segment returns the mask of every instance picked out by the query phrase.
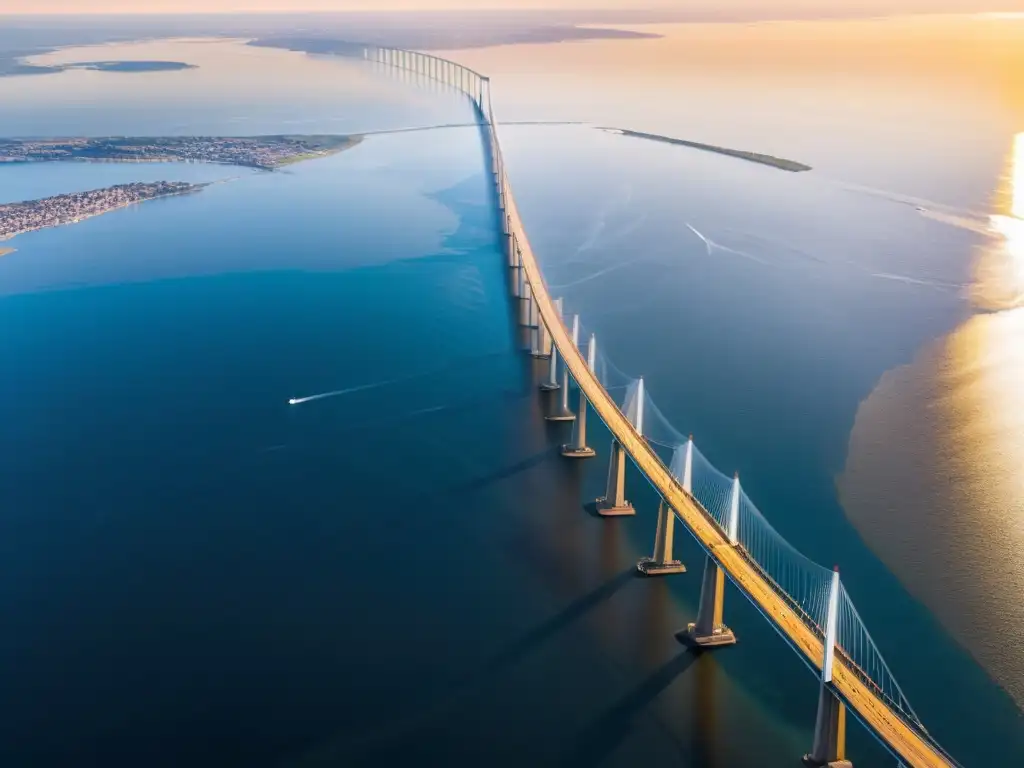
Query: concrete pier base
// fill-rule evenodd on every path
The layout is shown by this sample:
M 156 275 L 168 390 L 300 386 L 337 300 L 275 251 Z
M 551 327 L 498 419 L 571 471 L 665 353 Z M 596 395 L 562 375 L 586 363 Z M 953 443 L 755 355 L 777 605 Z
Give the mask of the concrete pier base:
M 539 385 L 539 389 L 543 391 L 556 391 L 560 389 L 561 385 L 557 382 L 544 381 Z
M 576 420 L 576 415 L 570 411 L 563 411 L 559 410 L 554 413 L 545 416 L 544 419 L 551 422 L 571 422 Z
M 635 509 L 624 496 L 625 469 L 625 452 L 618 441 L 613 441 L 610 457 L 606 492 L 605 496 L 596 500 L 598 514 L 604 517 L 635 516 Z
M 690 623 L 685 630 L 679 632 L 675 635 L 679 641 L 693 648 L 709 648 L 732 645 L 737 642 L 735 635 L 729 628 L 722 625 L 708 635 L 699 633 L 695 623 Z
M 627 501 L 625 504 L 620 506 L 609 503 L 606 499 L 599 499 L 597 502 L 597 513 L 603 517 L 612 517 L 635 516 L 636 512 L 634 507 Z
M 643 557 L 637 564 L 638 570 L 646 576 L 666 575 L 685 572 L 686 568 L 681 561 L 674 559 L 673 552 L 675 513 L 663 499 L 659 505 L 658 518 L 653 557 Z
M 686 566 L 680 561 L 676 560 L 672 560 L 659 563 L 652 558 L 646 557 L 638 561 L 637 568 L 639 572 L 646 576 L 668 575 L 687 572 Z
M 592 448 L 584 446 L 582 448 L 566 444 L 561 447 L 561 456 L 569 458 L 590 458 L 596 456 L 596 452 Z

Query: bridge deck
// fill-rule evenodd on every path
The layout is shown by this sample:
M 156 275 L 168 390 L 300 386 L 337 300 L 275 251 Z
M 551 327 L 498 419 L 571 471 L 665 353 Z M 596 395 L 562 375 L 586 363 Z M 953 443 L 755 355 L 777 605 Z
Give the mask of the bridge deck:
M 599 416 L 676 514 L 727 572 L 735 585 L 745 593 L 805 657 L 810 664 L 820 670 L 823 651 L 822 642 L 742 554 L 731 546 L 722 532 L 675 480 L 647 442 L 643 440 L 591 371 L 554 306 L 527 238 L 505 175 L 502 179 L 506 206 L 522 255 L 522 264 L 543 322 L 551 332 L 554 343 L 574 378 Z M 924 767 L 938 766 L 945 768 L 954 765 L 897 715 L 856 674 L 838 654 L 833 669 L 833 686 L 863 721 L 909 765 Z M 499 151 L 493 127 L 490 132 L 491 148 L 496 156 Z

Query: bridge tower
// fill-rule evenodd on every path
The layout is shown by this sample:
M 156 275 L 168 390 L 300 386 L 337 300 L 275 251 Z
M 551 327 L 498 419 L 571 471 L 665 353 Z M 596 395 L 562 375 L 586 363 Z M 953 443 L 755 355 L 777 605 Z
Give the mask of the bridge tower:
M 541 391 L 554 391 L 559 389 L 560 385 L 558 379 L 558 355 L 557 348 L 554 346 L 549 333 L 548 338 L 549 349 L 548 350 L 549 363 L 548 370 L 548 379 L 540 384 Z M 559 298 L 554 301 L 555 309 L 560 319 L 562 317 L 563 303 L 563 299 Z
M 818 703 L 812 751 L 803 757 L 804 764 L 813 768 L 852 768 L 852 763 L 845 759 L 846 705 L 836 696 L 831 687 L 838 625 L 839 571 L 837 566 L 833 572 L 829 594 Z
M 549 415 L 545 416 L 546 420 L 555 422 L 574 421 L 577 417 L 569 408 L 569 370 L 567 365 L 563 365 L 563 373 L 561 387 L 561 401 L 558 409 Z M 572 340 L 574 347 L 578 347 L 579 335 L 579 316 L 574 314 L 572 328 Z M 559 309 L 561 312 L 561 305 L 559 302 Z
M 579 403 L 573 444 L 563 445 L 561 452 L 563 456 L 570 458 L 589 458 L 595 456 L 596 452 L 586 445 L 586 419 L 587 399 L 582 387 L 579 387 Z M 588 351 L 588 366 L 593 373 L 596 369 L 596 336 L 592 334 L 590 339 Z M 574 319 L 574 329 L 578 328 L 578 314 Z
M 626 452 L 619 441 L 613 439 L 611 449 L 606 490 L 606 495 L 596 500 L 598 514 L 607 517 L 632 516 L 636 514 L 634 506 L 625 498 L 625 484 Z M 634 427 L 639 435 L 643 438 L 644 392 L 644 383 L 641 377 L 638 382 L 636 395 L 637 399 L 635 421 Z
M 685 564 L 673 558 L 673 543 L 675 519 L 675 511 L 662 499 L 659 505 L 658 519 L 653 556 L 641 558 L 637 566 L 638 570 L 646 576 L 665 575 L 686 572 Z M 692 493 L 692 463 L 693 441 L 691 436 L 686 446 L 684 463 L 683 486 L 688 493 Z
M 724 624 L 724 604 L 725 572 L 714 557 L 713 549 L 707 555 L 704 567 L 697 621 L 689 624 L 686 629 L 676 635 L 681 641 L 691 646 L 707 648 L 736 644 L 736 638 L 734 632 Z M 735 474 L 726 529 L 729 547 L 734 547 L 738 544 L 740 485 L 738 473 Z M 691 493 L 690 478 L 684 477 L 684 489 Z

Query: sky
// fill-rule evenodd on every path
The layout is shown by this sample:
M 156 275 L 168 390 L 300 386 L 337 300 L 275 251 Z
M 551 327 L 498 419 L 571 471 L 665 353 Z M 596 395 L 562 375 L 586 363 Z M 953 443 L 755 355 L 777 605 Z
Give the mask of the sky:
M 1024 10 L 1024 0 L 690 0 L 684 3 L 679 0 L 0 0 L 0 13 L 32 14 L 133 13 L 162 13 L 303 11 L 468 10 L 499 9 L 636 9 L 683 10 L 697 12 L 708 10 L 730 10 L 756 12 L 758 16 L 769 15 L 774 11 L 787 16 L 800 15 L 813 16 L 824 13 L 832 16 L 841 8 L 853 13 L 980 11 L 991 10 Z

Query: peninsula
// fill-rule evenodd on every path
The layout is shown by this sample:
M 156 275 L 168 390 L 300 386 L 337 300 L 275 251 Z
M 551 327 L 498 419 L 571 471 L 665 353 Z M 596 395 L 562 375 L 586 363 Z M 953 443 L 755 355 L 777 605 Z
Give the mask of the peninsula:
M 764 154 L 728 148 L 659 135 L 617 128 L 600 128 L 602 130 L 621 135 L 683 146 L 696 149 L 725 155 L 760 164 L 767 165 L 789 172 L 800 172 L 812 170 L 810 166 L 795 161 Z
M 0 205 L 0 242 L 30 231 L 72 223 L 148 200 L 196 191 L 207 185 L 181 182 L 158 181 L 159 182 L 122 184 L 102 189 L 59 195 L 42 199 Z M 14 249 L 0 248 L 0 257 Z
M 273 135 L 246 137 L 204 137 L 188 136 L 166 137 L 96 137 L 29 139 L 0 139 L 0 164 L 9 163 L 55 161 L 132 162 L 171 162 L 184 161 L 226 164 L 271 170 L 288 164 L 326 156 L 353 147 L 363 139 L 357 135 Z

